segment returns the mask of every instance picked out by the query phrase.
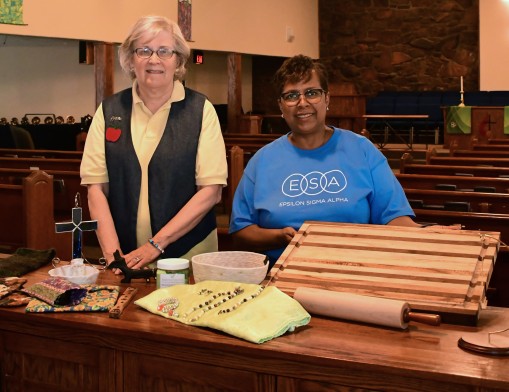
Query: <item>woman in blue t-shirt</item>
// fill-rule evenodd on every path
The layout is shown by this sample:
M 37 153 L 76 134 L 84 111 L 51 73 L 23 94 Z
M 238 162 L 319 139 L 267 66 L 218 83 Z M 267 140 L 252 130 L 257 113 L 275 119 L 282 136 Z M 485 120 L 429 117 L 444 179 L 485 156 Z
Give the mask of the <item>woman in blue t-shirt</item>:
M 234 197 L 230 229 L 234 239 L 243 249 L 266 253 L 269 257 L 272 266 L 305 220 L 379 224 L 419 227 L 412 219 L 414 215 L 401 186 L 394 175 L 382 153 L 366 138 L 349 131 L 326 125 L 326 114 L 330 100 L 326 71 L 323 65 L 302 54 L 285 61 L 274 77 L 279 94 L 278 103 L 283 117 L 292 131 L 260 149 L 251 159 L 247 165 Z

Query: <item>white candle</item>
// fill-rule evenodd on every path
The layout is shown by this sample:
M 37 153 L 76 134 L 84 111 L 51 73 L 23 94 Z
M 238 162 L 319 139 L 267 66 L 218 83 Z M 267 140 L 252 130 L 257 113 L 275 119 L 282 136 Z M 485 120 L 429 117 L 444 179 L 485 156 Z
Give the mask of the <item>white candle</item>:
M 463 88 L 463 76 L 460 77 L 461 86 L 461 90 L 459 91 L 463 92 L 464 91 Z

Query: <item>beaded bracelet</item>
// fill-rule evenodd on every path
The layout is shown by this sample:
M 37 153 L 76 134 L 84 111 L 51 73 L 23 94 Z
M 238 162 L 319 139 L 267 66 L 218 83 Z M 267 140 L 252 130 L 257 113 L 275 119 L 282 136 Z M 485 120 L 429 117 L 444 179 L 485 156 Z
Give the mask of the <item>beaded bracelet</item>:
M 164 254 L 164 249 L 161 248 L 158 243 L 154 242 L 154 241 L 152 238 L 147 241 L 158 250 L 159 250 L 161 254 Z

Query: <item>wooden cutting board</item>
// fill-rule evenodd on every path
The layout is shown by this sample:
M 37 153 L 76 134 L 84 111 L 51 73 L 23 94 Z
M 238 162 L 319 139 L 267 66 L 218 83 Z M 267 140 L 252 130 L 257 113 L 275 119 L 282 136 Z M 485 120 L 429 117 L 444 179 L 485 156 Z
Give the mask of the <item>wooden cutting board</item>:
M 476 325 L 481 309 L 486 306 L 485 292 L 491 276 L 499 247 L 500 233 L 462 230 L 428 229 L 375 225 L 316 222 L 305 222 L 269 273 L 269 284 L 274 285 L 284 292 L 292 296 L 297 287 L 311 287 L 407 301 L 412 309 L 429 313 L 441 314 L 443 322 L 467 325 Z

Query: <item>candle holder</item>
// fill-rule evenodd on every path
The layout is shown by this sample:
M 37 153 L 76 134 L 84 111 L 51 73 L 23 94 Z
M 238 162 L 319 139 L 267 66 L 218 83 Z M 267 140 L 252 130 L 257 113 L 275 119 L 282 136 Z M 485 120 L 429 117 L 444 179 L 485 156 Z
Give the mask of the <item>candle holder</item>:
M 461 107 L 465 107 L 464 100 L 464 91 L 462 91 L 464 90 L 460 91 L 460 102 L 458 106 Z

